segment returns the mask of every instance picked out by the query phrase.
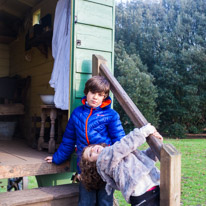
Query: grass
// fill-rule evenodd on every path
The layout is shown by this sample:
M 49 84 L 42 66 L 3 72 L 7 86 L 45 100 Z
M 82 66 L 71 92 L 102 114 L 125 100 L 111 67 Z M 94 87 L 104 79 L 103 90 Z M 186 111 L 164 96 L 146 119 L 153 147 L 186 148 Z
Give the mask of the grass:
M 35 177 L 34 176 L 30 176 L 29 178 L 28 176 L 28 189 L 38 188 L 38 185 Z
M 181 184 L 181 202 L 182 202 L 184 206 L 195 205 L 206 205 L 206 139 L 194 139 L 192 140 L 187 139 L 183 140 L 170 140 L 170 141 L 182 154 L 182 170 L 181 175 L 182 179 Z
M 182 178 L 181 185 L 181 200 L 182 206 L 206 206 L 206 139 L 166 139 L 163 143 L 170 143 L 174 145 L 178 151 L 180 151 L 182 155 L 182 170 L 181 174 Z M 128 205 L 119 191 L 115 191 L 115 196 L 119 203 L 119 206 L 126 206 Z M 29 177 L 29 188 L 33 188 L 37 187 L 36 179 L 33 177 Z M 146 143 L 141 149 L 143 149 L 147 147 Z M 157 162 L 157 168 L 159 165 Z
M 180 151 L 182 155 L 181 160 L 182 165 L 181 168 L 181 206 L 206 206 L 206 139 L 166 139 L 163 143 L 169 143 L 174 145 L 178 151 Z M 119 203 L 119 206 L 125 206 L 129 205 L 122 197 L 121 192 L 115 190 L 115 196 Z M 143 149 L 146 146 L 144 145 Z M 159 167 L 159 164 L 156 165 Z

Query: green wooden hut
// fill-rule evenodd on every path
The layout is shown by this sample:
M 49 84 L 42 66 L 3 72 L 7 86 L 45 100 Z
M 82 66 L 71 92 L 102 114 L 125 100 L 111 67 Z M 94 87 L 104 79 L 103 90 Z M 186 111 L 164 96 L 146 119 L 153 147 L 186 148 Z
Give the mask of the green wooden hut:
M 65 183 L 64 179 L 68 177 L 68 172 L 58 176 L 57 174 L 75 170 L 75 161 L 69 164 L 68 162 L 60 166 L 50 165 L 44 162 L 44 158 L 47 154 L 48 150 L 44 148 L 43 151 L 37 151 L 38 143 L 38 139 L 40 131 L 42 110 L 41 105 L 43 104 L 40 98 L 40 94 L 54 95 L 54 89 L 50 87 L 49 82 L 52 73 L 54 62 L 52 55 L 52 36 L 54 25 L 55 8 L 58 2 L 57 0 L 0 0 L 0 86 L 8 93 L 8 87 L 11 83 L 5 83 L 4 80 L 15 80 L 15 84 L 11 98 L 0 94 L 0 122 L 16 122 L 17 127 L 14 131 L 14 136 L 5 141 L 5 137 L 0 138 L 0 167 L 1 173 L 0 177 L 2 186 L 2 191 L 5 190 L 5 179 L 15 177 L 38 176 L 39 184 L 46 185 L 52 185 Z M 69 85 L 69 99 L 68 114 L 63 116 L 61 123 L 62 132 L 65 127 L 70 114 L 74 108 L 81 104 L 81 100 L 85 83 L 92 75 L 92 54 L 102 55 L 107 60 L 107 64 L 113 73 L 114 51 L 114 27 L 115 5 L 114 0 L 69 0 L 71 10 L 70 43 L 70 73 L 68 77 Z M 24 204 L 14 195 L 0 195 L 0 205 L 8 201 L 12 201 L 12 197 L 15 204 L 19 205 Z M 41 31 L 38 30 L 43 21 L 46 24 Z M 16 100 L 17 88 L 19 97 L 18 101 Z M 49 127 L 49 119 L 45 127 Z M 47 175 L 42 178 L 38 175 Z
M 63 183 L 70 178 L 71 172 L 75 171 L 75 161 L 74 159 L 64 163 L 59 166 L 47 163 L 43 160 L 48 154 L 50 147 L 50 141 L 45 143 L 42 134 L 42 130 L 38 130 L 42 125 L 46 128 L 43 113 L 45 106 L 40 99 L 40 94 L 54 94 L 54 90 L 49 85 L 54 63 L 52 56 L 51 43 L 54 25 L 54 14 L 58 0 L 0 0 L 0 122 L 17 122 L 18 129 L 14 130 L 15 137 L 13 139 L 7 135 L 8 140 L 5 141 L 5 135 L 0 134 L 0 202 L 0 206 L 11 205 L 28 205 L 32 206 L 49 205 L 55 206 L 62 205 L 77 205 L 78 197 L 78 185 L 74 184 L 58 185 Z M 68 119 L 70 114 L 74 108 L 81 104 L 80 100 L 83 95 L 84 84 L 90 78 L 92 74 L 100 74 L 106 76 L 111 85 L 111 90 L 136 127 L 146 125 L 147 121 L 122 88 L 113 76 L 114 50 L 114 0 L 69 0 L 71 10 L 70 43 L 70 53 L 68 57 L 70 61 L 68 78 L 69 84 L 68 95 L 69 99 L 68 112 L 66 116 L 61 119 L 64 121 L 58 121 L 58 128 L 65 128 Z M 153 136 L 147 137 L 147 142 L 161 161 L 161 174 L 160 193 L 161 205 L 165 206 L 180 205 L 181 159 L 180 153 L 171 145 L 166 145 L 159 142 Z M 49 186 L 28 190 L 21 190 L 13 192 L 5 192 L 1 193 L 5 187 L 8 178 L 21 177 L 26 177 L 28 176 L 36 176 L 38 180 L 39 186 Z M 49 140 L 54 139 L 56 135 L 54 128 L 54 117 L 50 114 L 51 126 Z M 39 33 L 38 20 L 49 23 L 44 26 L 43 32 Z M 37 151 L 41 145 L 43 151 Z M 55 109 L 53 106 L 48 108 L 53 111 Z M 57 137 L 62 132 L 59 130 Z M 3 125 L 0 131 L 0 133 L 3 131 Z M 54 147 L 59 147 L 55 143 Z M 42 142 L 37 139 L 43 139 Z M 37 149 L 32 149 L 32 146 Z

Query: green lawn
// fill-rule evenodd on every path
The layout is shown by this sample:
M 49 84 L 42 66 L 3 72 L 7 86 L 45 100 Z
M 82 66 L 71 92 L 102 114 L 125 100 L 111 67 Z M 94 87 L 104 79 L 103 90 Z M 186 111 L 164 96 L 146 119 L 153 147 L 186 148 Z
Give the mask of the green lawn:
M 174 145 L 178 151 L 180 151 L 182 155 L 181 159 L 182 163 L 182 170 L 181 174 L 182 178 L 181 187 L 181 200 L 182 206 L 206 206 L 206 139 L 175 139 L 168 139 L 163 141 L 166 143 L 170 143 Z M 115 196 L 119 202 L 119 206 L 125 206 L 129 205 L 124 200 L 120 192 L 116 190 Z
M 163 141 L 165 143 L 169 143 L 173 144 L 182 155 L 182 172 L 181 193 L 181 198 L 182 206 L 206 206 L 206 139 L 181 139 L 183 140 L 175 139 L 168 139 Z M 115 191 L 115 196 L 118 201 L 120 206 L 126 206 L 130 204 L 127 204 L 119 191 Z M 29 177 L 29 188 L 37 187 L 36 181 L 34 177 Z M 145 144 L 142 148 L 148 147 Z M 159 166 L 158 162 L 157 164 L 158 168 Z

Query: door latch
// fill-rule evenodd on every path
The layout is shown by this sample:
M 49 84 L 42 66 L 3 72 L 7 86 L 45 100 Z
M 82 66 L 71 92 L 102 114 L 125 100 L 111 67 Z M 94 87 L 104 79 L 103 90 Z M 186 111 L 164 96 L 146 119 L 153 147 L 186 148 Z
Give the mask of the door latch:
M 75 16 L 74 21 L 74 23 L 77 23 L 77 16 Z
M 81 40 L 76 40 L 76 44 L 77 46 L 81 46 Z

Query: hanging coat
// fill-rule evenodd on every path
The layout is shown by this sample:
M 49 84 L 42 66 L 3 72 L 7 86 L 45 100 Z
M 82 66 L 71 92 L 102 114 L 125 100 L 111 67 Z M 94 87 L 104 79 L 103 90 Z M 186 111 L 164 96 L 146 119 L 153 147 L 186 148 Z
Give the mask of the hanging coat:
M 70 28 L 71 18 L 70 20 L 71 13 L 70 4 L 70 0 L 59 0 L 56 7 L 55 14 L 53 34 L 52 43 L 52 55 L 54 59 L 54 64 L 52 74 L 49 83 L 52 88 L 54 88 L 55 93 L 54 96 L 54 102 L 56 107 L 61 109 L 64 110 L 68 110 L 69 106 L 69 81 L 70 59 Z

